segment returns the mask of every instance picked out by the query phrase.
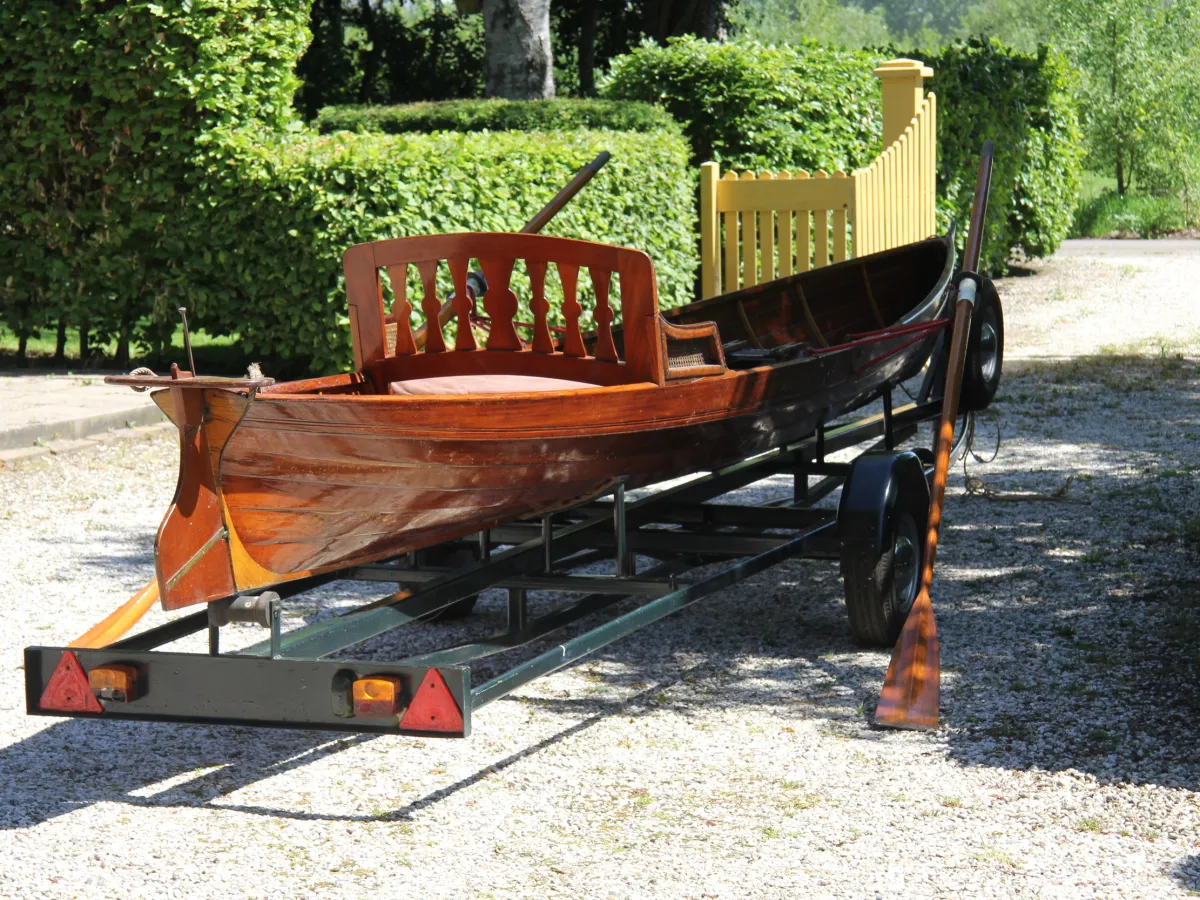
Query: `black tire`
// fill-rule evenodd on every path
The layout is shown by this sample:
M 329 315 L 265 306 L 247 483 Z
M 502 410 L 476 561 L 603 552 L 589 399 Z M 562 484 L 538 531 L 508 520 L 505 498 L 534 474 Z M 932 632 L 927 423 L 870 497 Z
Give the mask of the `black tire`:
M 418 563 L 422 565 L 456 567 L 469 565 L 478 560 L 478 551 L 472 547 L 437 547 L 424 550 L 418 552 Z M 471 615 L 480 596 L 476 594 L 457 601 L 429 617 L 428 622 L 446 622 L 464 619 Z
M 964 367 L 959 407 L 961 411 L 982 411 L 990 405 L 999 387 L 1002 373 L 1004 342 L 1004 325 L 1001 301 L 991 279 L 982 278 L 972 316 L 971 327 Z
M 842 565 L 847 612 L 852 632 L 859 643 L 868 646 L 888 647 L 894 645 L 916 596 L 923 541 L 924 522 L 919 523 L 910 511 L 897 518 L 894 539 L 881 554 L 852 553 L 843 556 Z M 898 559 L 898 547 L 902 540 L 906 545 L 906 558 Z
M 841 565 L 849 624 L 856 640 L 866 646 L 893 646 L 916 597 L 928 519 L 929 493 L 920 459 L 911 453 L 865 454 L 855 464 L 843 493 L 843 502 L 839 510 L 839 533 L 842 539 Z

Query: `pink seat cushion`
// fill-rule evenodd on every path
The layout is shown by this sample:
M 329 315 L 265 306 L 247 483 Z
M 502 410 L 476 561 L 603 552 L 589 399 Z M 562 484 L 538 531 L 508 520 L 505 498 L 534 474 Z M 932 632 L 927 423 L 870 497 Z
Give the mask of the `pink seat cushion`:
M 390 394 L 427 395 L 452 395 L 546 392 L 595 388 L 599 385 L 570 380 L 534 376 L 497 374 L 493 375 L 465 375 L 425 378 L 391 382 L 389 386 Z

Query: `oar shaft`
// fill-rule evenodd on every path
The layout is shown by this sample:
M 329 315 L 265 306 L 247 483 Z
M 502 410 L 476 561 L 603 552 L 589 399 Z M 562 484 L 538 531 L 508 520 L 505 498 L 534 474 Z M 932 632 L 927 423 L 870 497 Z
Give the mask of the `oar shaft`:
M 958 414 L 962 378 L 970 332 L 974 301 L 978 286 L 976 278 L 972 273 L 959 281 L 956 297 L 956 308 L 947 367 L 944 394 L 936 445 L 934 475 L 931 487 L 930 511 L 919 589 L 927 592 L 931 585 L 939 535 L 954 432 L 954 424 Z M 986 215 L 994 146 L 993 141 L 987 140 L 980 159 L 967 244 L 965 249 L 962 272 L 976 273 L 981 253 L 984 220 Z
M 934 475 L 931 490 L 929 517 L 919 590 L 927 591 L 931 585 L 953 442 L 954 427 L 959 401 L 962 371 L 965 360 L 972 310 L 970 301 L 962 300 L 958 304 L 951 341 L 942 411 L 936 443 Z
M 611 158 L 609 151 L 602 151 L 576 174 L 568 184 L 562 188 L 548 204 L 526 223 L 520 233 L 537 234 L 599 171 Z

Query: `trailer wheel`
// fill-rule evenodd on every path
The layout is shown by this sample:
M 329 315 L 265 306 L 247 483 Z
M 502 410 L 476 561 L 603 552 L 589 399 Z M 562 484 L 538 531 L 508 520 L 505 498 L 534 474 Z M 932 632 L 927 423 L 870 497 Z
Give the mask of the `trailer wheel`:
M 849 623 L 857 642 L 870 646 L 891 646 L 896 640 L 917 594 L 929 509 L 929 491 L 921 459 L 913 452 L 871 451 L 855 460 L 843 489 L 838 518 L 838 534 L 842 545 L 841 564 Z
M 996 394 L 1001 380 L 1004 343 L 1004 326 L 1002 305 L 994 285 L 990 279 L 981 278 L 975 309 L 973 312 L 960 396 L 960 411 L 979 411 L 987 408 Z
M 460 546 L 451 548 L 437 547 L 427 549 L 418 552 L 418 562 L 422 565 L 457 567 L 469 565 L 478 560 L 478 551 L 473 548 Z M 463 619 L 472 614 L 480 595 L 476 594 L 457 601 L 434 614 L 427 620 L 431 622 L 445 622 Z

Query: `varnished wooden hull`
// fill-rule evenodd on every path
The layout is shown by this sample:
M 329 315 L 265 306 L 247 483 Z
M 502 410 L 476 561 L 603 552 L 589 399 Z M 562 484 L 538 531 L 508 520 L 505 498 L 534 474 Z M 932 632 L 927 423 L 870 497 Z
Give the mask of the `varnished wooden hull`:
M 627 384 L 566 393 L 422 397 L 364 393 L 321 393 L 268 390 L 253 396 L 218 390 L 205 391 L 210 420 L 206 427 L 227 535 L 229 564 L 239 592 L 315 573 L 390 557 L 512 520 L 564 508 L 607 491 L 621 479 L 633 487 L 721 466 L 811 433 L 817 425 L 871 400 L 882 386 L 914 375 L 928 356 L 936 336 L 928 333 L 854 346 L 781 364 L 659 384 Z M 949 260 L 914 296 L 902 322 L 923 322 L 936 317 L 950 270 Z M 771 295 L 761 287 L 754 291 L 766 304 Z

